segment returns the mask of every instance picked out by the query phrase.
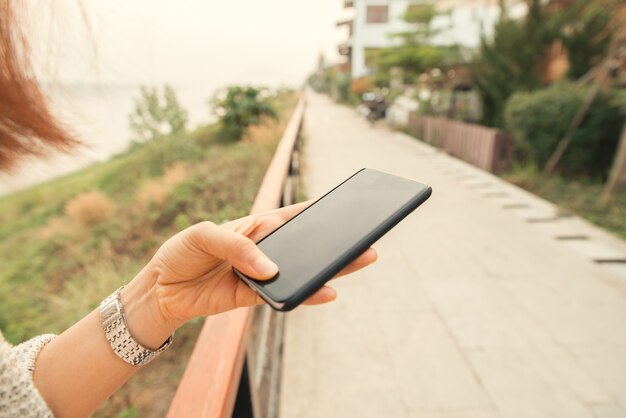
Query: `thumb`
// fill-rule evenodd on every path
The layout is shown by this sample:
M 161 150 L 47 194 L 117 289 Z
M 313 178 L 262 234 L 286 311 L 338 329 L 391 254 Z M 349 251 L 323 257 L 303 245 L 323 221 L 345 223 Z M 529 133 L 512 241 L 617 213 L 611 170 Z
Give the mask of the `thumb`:
M 233 231 L 218 226 L 210 222 L 202 222 L 190 228 L 190 242 L 202 251 L 219 259 L 227 261 L 244 274 L 256 279 L 268 279 L 274 277 L 278 272 L 278 266 L 267 257 L 257 246 L 252 240 L 245 236 Z

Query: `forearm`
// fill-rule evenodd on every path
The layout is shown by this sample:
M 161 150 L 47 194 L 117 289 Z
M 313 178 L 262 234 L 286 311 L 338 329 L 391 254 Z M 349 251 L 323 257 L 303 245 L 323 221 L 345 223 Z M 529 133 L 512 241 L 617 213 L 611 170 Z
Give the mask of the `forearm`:
M 52 341 L 39 353 L 33 378 L 37 388 L 55 415 L 59 417 L 85 417 L 89 415 L 131 377 L 139 368 L 125 362 L 114 353 L 103 331 L 98 308 Z M 175 329 L 175 325 L 165 324 L 155 310 L 156 300 L 151 274 L 146 267 L 136 278 L 123 289 L 121 297 L 129 330 L 134 339 L 147 348 L 157 349 Z
M 123 290 L 120 296 L 130 334 L 140 344 L 149 349 L 158 349 L 179 325 L 192 318 L 216 314 L 237 308 L 262 303 L 262 299 L 234 275 L 232 267 L 255 279 L 271 279 L 279 268 L 253 243 L 278 227 L 301 211 L 309 203 L 304 203 L 241 219 L 219 227 L 209 222 L 201 222 L 178 233 L 163 244 L 148 265 Z M 137 369 L 118 357 L 111 348 L 102 328 L 97 309 L 46 346 L 39 355 L 34 374 L 35 384 L 55 415 L 62 417 L 85 417 L 91 413 L 133 375 Z M 375 252 L 369 250 L 339 274 L 346 274 L 375 261 Z M 334 299 L 335 291 L 325 286 L 307 301 L 311 304 L 325 303 Z

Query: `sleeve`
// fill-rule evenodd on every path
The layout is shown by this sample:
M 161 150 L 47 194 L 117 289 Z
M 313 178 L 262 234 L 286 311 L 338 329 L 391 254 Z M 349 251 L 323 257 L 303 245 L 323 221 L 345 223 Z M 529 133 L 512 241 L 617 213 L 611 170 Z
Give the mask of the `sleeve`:
M 55 337 L 51 334 L 41 335 L 14 347 L 10 346 L 4 339 L 0 332 L 0 417 L 52 418 L 52 413 L 34 385 L 32 378 L 37 356 L 41 349 Z

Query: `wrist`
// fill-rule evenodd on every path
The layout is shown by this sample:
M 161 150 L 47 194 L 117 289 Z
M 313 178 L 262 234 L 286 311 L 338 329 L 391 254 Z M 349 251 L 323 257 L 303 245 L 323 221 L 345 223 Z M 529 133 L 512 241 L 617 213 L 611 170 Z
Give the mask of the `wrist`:
M 163 315 L 161 311 L 155 285 L 155 281 L 145 273 L 145 269 L 120 291 L 120 297 L 125 314 L 128 329 L 133 338 L 140 344 L 147 348 L 155 350 L 159 348 L 174 332 L 181 324 L 167 320 Z

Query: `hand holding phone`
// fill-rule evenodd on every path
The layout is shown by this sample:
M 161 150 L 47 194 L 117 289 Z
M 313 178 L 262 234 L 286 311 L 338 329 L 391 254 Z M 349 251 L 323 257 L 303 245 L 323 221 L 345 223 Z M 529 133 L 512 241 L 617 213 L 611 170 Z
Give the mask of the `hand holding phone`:
M 336 187 L 296 216 L 258 242 L 258 246 L 279 268 L 278 274 L 270 280 L 256 280 L 234 269 L 235 273 L 251 288 L 276 310 L 287 311 L 293 309 L 309 297 L 404 218 L 430 197 L 432 190 L 425 184 L 371 169 L 362 169 Z

